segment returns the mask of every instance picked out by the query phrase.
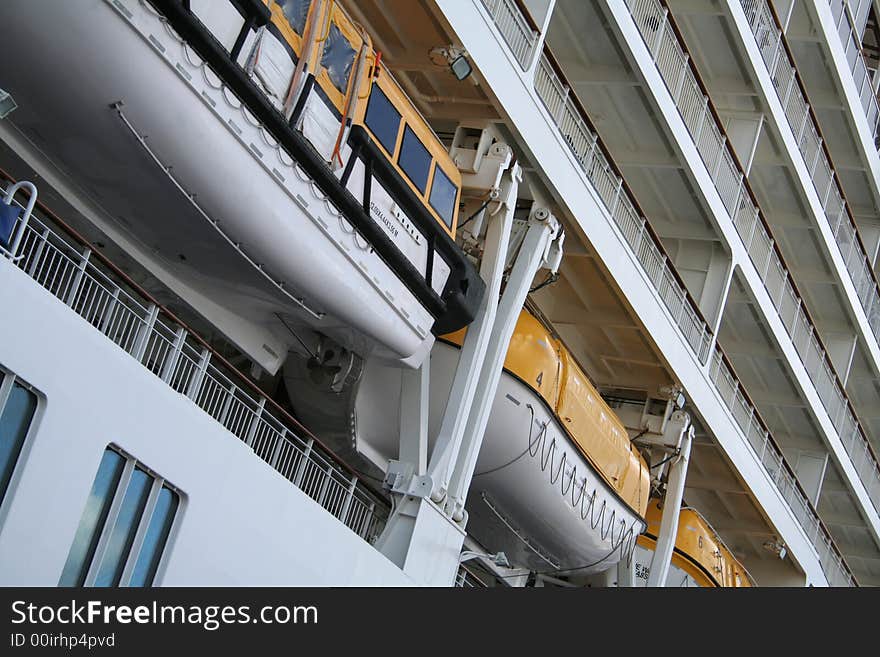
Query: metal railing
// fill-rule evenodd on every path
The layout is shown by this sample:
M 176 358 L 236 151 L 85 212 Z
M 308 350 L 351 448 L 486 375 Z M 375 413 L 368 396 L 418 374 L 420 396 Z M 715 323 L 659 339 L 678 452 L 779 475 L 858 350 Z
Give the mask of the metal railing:
M 880 102 L 878 102 L 874 79 L 870 73 L 862 52 L 861 41 L 855 29 L 849 9 L 845 0 L 827 0 L 836 24 L 837 32 L 844 51 L 846 60 L 849 65 L 872 136 L 876 140 L 880 123 Z
M 783 454 L 764 425 L 720 349 L 716 348 L 711 361 L 709 371 L 711 379 L 745 439 L 749 443 L 816 549 L 823 570 L 831 586 L 854 586 L 854 579 L 815 510 L 804 494 L 791 470 L 786 466 Z
M 687 343 L 702 363 L 706 363 L 712 341 L 712 332 L 682 283 L 677 277 L 669 260 L 655 236 L 650 232 L 646 219 L 640 214 L 634 201 L 597 139 L 596 135 L 575 103 L 569 89 L 552 65 L 546 53 L 542 53 L 535 74 L 534 87 L 553 121 L 563 136 L 579 166 L 590 181 L 666 306 L 673 319 L 681 331 Z
M 807 100 L 806 95 L 771 8 L 765 0 L 740 0 L 759 46 L 763 38 L 771 46 L 761 49 L 764 61 L 814 185 L 817 195 L 822 202 L 824 215 L 831 229 L 874 336 L 880 341 L 880 289 L 875 278 L 869 257 L 858 233 L 856 222 L 826 148 L 815 116 Z
M 803 301 L 748 187 L 743 171 L 728 145 L 726 138 L 682 46 L 665 8 L 656 0 L 625 0 L 627 4 L 710 174 L 738 233 L 790 338 L 847 453 L 875 508 L 880 512 L 880 466 Z
M 825 574 L 831 585 L 856 585 L 855 580 L 830 535 L 745 391 L 718 345 L 713 350 L 711 331 L 672 268 L 661 246 L 602 144 L 586 113 L 577 100 L 546 47 L 535 70 L 534 87 L 552 122 L 559 130 L 574 158 L 602 200 L 614 222 L 681 330 L 685 341 L 702 362 L 706 363 L 710 351 L 709 374 L 720 398 L 734 419 L 746 442 L 751 446 L 814 546 Z M 771 241 L 759 220 L 758 209 L 745 194 L 742 176 L 735 176 L 720 188 L 725 203 L 739 222 L 738 229 L 750 231 L 747 247 L 754 257 L 765 259 L 767 271 L 775 253 Z M 654 52 L 662 54 L 663 68 L 676 73 L 675 94 L 687 100 L 684 110 L 691 121 L 698 119 L 708 135 L 721 135 L 706 115 L 708 99 L 702 93 L 699 101 L 681 93 L 686 81 L 687 56 L 679 50 L 661 48 L 659 37 Z M 702 136 L 702 127 L 696 139 L 701 154 L 714 154 L 715 172 L 720 171 L 727 152 L 723 145 Z M 799 298 L 795 294 L 785 310 L 794 317 L 802 310 Z M 654 14 L 657 28 L 665 21 L 665 16 Z M 632 4 L 647 5 L 649 0 L 633 0 Z
M 481 0 L 484 6 L 490 15 L 523 70 L 528 69 L 539 34 L 534 30 L 516 4 L 515 0 Z
M 248 380 L 228 364 L 189 329 L 153 302 L 129 281 L 122 280 L 110 263 L 57 221 L 38 219 L 35 212 L 23 230 L 23 237 L 17 251 L 11 254 L 13 262 L 38 283 L 177 392 L 187 397 L 229 431 L 252 448 L 254 453 L 361 537 L 370 542 L 378 536 L 387 517 L 387 505 L 383 498 L 369 490 L 361 480 Z M 67 240 L 50 227 L 50 223 L 68 236 Z

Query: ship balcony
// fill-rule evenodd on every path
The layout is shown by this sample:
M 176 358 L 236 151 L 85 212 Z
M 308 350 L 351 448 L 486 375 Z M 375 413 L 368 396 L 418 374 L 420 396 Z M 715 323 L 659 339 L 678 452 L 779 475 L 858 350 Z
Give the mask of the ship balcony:
M 793 279 L 809 309 L 808 319 L 820 338 L 816 349 L 797 344 L 797 328 L 789 331 L 836 429 L 842 438 L 875 512 L 878 504 L 877 472 L 865 459 L 876 462 L 873 452 L 877 436 L 873 418 L 879 398 L 865 382 L 865 372 L 880 373 L 875 330 L 880 326 L 880 298 L 873 269 L 841 181 L 847 176 L 836 170 L 821 128 L 774 15 L 766 1 L 731 1 L 708 5 L 672 2 L 674 35 L 692 47 L 690 64 L 709 96 L 734 151 L 745 164 L 748 181 L 779 247 L 781 268 Z M 816 368 L 816 351 L 829 354 L 824 373 Z M 876 513 L 864 514 L 876 540 Z M 764 283 L 773 296 L 773 277 L 764 273 Z M 849 437 L 853 429 L 862 437 L 853 442 Z M 777 309 L 784 311 L 784 306 L 774 299 Z M 865 501 L 856 485 L 855 495 Z M 726 41 L 728 48 L 717 47 Z
M 737 531 L 729 520 L 746 513 L 730 501 L 739 482 L 745 482 L 738 495 L 753 500 L 792 549 L 808 581 L 844 585 L 855 581 L 808 495 L 736 373 L 715 334 L 721 323 L 725 297 L 734 276 L 733 257 L 755 288 L 761 279 L 744 246 L 716 236 L 698 208 L 689 210 L 704 227 L 680 225 L 682 241 L 693 231 L 703 243 L 696 267 L 682 261 L 685 250 L 662 234 L 674 224 L 670 218 L 689 214 L 668 207 L 658 221 L 631 186 L 634 177 L 625 153 L 603 143 L 605 124 L 614 124 L 634 137 L 629 153 L 645 145 L 633 121 L 653 128 L 657 121 L 625 103 L 605 110 L 598 136 L 583 106 L 592 102 L 596 91 L 615 83 L 606 76 L 594 87 L 585 82 L 584 67 L 568 49 L 558 62 L 547 48 L 545 36 L 554 50 L 565 43 L 552 40 L 562 24 L 571 24 L 580 41 L 619 55 L 618 47 L 608 41 L 602 19 L 595 6 L 585 11 L 579 3 L 558 3 L 540 19 L 531 19 L 514 0 L 475 0 L 471 3 L 436 2 L 438 14 L 467 50 L 492 96 L 505 124 L 553 192 L 557 204 L 566 212 L 568 241 L 559 284 L 533 295 L 533 300 L 570 346 L 587 342 L 597 328 L 643 330 L 642 338 L 672 375 L 683 386 L 705 432 L 707 448 L 698 450 L 696 472 L 708 475 L 726 467 L 732 474 L 726 491 L 711 493 L 726 498 L 712 507 L 721 516 L 710 521 L 725 528 L 741 547 L 755 541 L 761 521 Z M 589 309 L 598 294 L 590 284 L 608 287 L 608 283 L 637 320 L 629 325 L 612 317 L 598 317 Z M 778 257 L 760 224 L 753 204 L 749 231 L 757 235 L 751 251 L 762 256 L 764 269 Z M 654 162 L 658 170 L 677 170 L 683 166 L 665 155 Z M 792 319 L 807 317 L 802 303 L 794 302 Z M 599 383 L 608 389 L 615 386 L 611 368 Z M 594 356 L 604 366 L 615 360 L 612 355 Z M 619 86 L 637 88 L 638 82 L 625 79 Z M 815 344 L 814 332 L 809 330 L 801 337 Z M 624 178 L 613 159 L 623 160 Z M 591 358 L 587 349 L 576 354 L 585 360 Z M 765 290 L 762 305 L 773 307 Z M 782 321 L 776 316 L 777 330 L 784 333 Z M 705 166 L 701 175 L 712 186 Z M 699 486 L 688 493 L 701 497 Z M 736 236 L 730 218 L 729 237 Z M 600 67 L 599 75 L 614 72 Z

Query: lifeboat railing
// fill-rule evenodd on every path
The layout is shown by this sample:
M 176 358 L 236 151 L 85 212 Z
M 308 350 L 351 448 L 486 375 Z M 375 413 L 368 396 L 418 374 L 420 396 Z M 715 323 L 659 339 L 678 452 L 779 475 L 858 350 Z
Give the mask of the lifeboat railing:
M 875 78 L 871 76 L 870 71 L 865 61 L 860 39 L 857 34 L 847 0 L 828 0 L 832 15 L 836 21 L 837 33 L 853 78 L 872 136 L 876 140 L 880 126 L 880 102 L 878 102 Z
M 547 110 L 548 118 L 559 131 L 578 165 L 599 195 L 614 223 L 681 331 L 685 342 L 702 363 L 708 364 L 709 377 L 724 405 L 812 543 L 830 585 L 855 586 L 856 581 L 834 541 L 723 351 L 714 339 L 711 330 L 669 259 L 660 241 L 603 143 L 584 108 L 548 47 L 543 46 L 532 83 L 535 92 Z M 735 176 L 726 186 L 722 198 L 736 208 L 736 228 L 748 236 L 747 250 L 768 276 L 780 260 L 756 205 L 747 194 L 742 176 Z M 705 127 L 706 139 L 696 138 L 701 154 L 713 154 L 711 171 L 731 160 L 719 130 L 709 114 L 708 97 L 700 93 L 698 102 L 690 104 L 687 117 Z M 661 53 L 666 61 L 660 72 L 674 70 L 674 95 L 680 98 L 688 76 L 687 56 L 670 46 L 667 24 L 657 37 L 653 54 Z M 815 333 L 806 321 L 805 310 L 788 277 L 781 277 L 782 268 L 777 266 L 778 284 L 788 295 L 787 312 L 791 326 L 801 327 L 800 339 L 815 340 Z M 666 23 L 665 15 L 655 0 L 626 0 L 631 11 L 654 11 L 657 27 Z M 497 21 L 491 10 L 496 5 L 490 0 L 474 0 L 475 4 L 482 5 L 508 45 L 516 38 L 508 23 Z M 538 28 L 525 8 L 517 2 L 517 10 L 536 32 Z M 692 79 L 691 90 L 698 83 Z
M 36 202 L 40 218 L 34 213 L 25 227 L 18 249 L 12 253 L 16 266 L 178 393 L 185 396 L 253 450 L 256 455 L 366 541 L 371 542 L 380 534 L 388 514 L 387 501 L 272 399 L 184 323 L 164 307 L 41 202 Z M 7 173 L 0 171 L 0 176 L 12 182 Z

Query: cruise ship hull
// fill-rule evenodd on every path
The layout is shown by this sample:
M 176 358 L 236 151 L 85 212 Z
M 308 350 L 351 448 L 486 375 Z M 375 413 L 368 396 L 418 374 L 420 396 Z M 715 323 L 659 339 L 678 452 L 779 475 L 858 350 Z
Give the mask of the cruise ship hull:
M 248 355 L 272 372 L 278 369 L 294 341 L 283 325 L 311 327 L 359 353 L 415 363 L 431 348 L 434 318 L 242 103 L 148 3 L 131 0 L 108 2 L 97 0 L 86 3 L 8 2 L 2 7 L 7 24 L 16 25 L 0 46 L 2 85 L 13 93 L 20 107 L 12 118 L 17 130 L 101 210 L 100 217 L 91 217 L 111 235 L 121 232 L 140 246 L 149 270 L 164 272 L 165 283 L 234 339 L 245 323 L 271 328 L 278 340 L 237 340 Z M 446 271 L 437 274 L 434 289 L 442 292 Z M 210 314 L 221 298 L 223 312 Z M 235 320 L 223 322 L 218 318 L 231 314 Z

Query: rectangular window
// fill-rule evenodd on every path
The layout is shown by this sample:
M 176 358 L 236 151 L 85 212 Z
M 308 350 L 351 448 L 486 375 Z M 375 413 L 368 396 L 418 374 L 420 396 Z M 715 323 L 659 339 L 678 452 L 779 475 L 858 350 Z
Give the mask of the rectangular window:
M 422 195 L 425 192 L 431 163 L 431 155 L 409 126 L 405 126 L 404 134 L 398 161 L 401 168 Z
M 14 377 L 0 372 L 0 418 L 0 504 L 4 500 L 37 407 L 37 396 Z
M 401 115 L 395 108 L 379 86 L 374 84 L 372 88 L 364 120 L 365 124 L 389 155 L 393 157 L 394 153 L 401 119 Z
M 305 26 L 310 6 L 312 0 L 279 0 L 278 4 L 292 29 L 300 36 L 304 35 Z
M 174 488 L 133 459 L 122 454 L 109 446 L 104 453 L 59 582 L 59 586 L 151 586 L 160 562 L 179 503 L 179 494 Z
M 458 189 L 438 165 L 435 170 L 430 197 L 430 205 L 445 223 L 451 231 L 453 222 L 456 199 L 457 199 Z
M 321 64 L 327 71 L 328 76 L 335 87 L 342 93 L 346 92 L 348 81 L 355 58 L 356 52 L 336 24 L 332 23 L 325 41 L 322 55 Z

